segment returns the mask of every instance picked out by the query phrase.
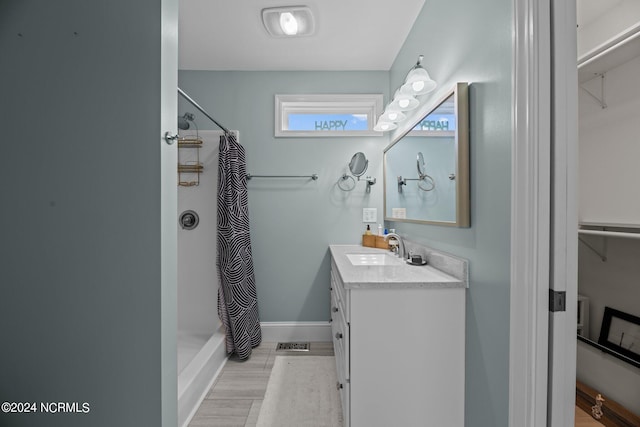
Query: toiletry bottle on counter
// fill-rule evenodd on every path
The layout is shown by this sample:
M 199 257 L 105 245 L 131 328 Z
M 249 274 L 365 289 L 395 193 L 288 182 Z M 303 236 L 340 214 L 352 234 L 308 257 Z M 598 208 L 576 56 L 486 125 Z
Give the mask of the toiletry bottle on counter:
M 389 249 L 391 252 L 397 253 L 399 242 L 393 237 L 391 237 L 388 239 Z M 395 233 L 395 229 L 390 229 L 389 232 L 391 233 Z
M 383 231 L 382 226 L 380 223 L 378 226 L 378 236 L 382 236 L 383 235 Z
M 370 235 L 372 234 L 371 231 L 370 226 L 368 223 L 367 226 L 365 233 L 366 235 Z

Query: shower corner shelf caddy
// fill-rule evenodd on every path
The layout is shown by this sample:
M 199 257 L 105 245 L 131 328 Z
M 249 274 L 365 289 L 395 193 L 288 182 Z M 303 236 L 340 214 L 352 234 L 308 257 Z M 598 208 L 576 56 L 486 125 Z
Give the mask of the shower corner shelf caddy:
M 178 140 L 178 185 L 187 187 L 198 186 L 200 181 L 200 175 L 203 171 L 204 167 L 200 161 L 199 156 L 200 149 L 203 144 L 203 140 L 198 136 L 190 136 L 186 137 L 180 137 Z M 195 159 L 183 160 L 181 153 L 183 149 L 195 149 Z

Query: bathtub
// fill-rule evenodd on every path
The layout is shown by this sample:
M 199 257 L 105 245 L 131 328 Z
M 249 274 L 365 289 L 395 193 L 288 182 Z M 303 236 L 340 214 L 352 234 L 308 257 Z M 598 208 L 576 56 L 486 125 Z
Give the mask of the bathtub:
M 182 332 L 178 334 L 178 426 L 187 427 L 221 370 L 227 359 L 223 329 L 220 325 L 218 330 L 212 335 Z

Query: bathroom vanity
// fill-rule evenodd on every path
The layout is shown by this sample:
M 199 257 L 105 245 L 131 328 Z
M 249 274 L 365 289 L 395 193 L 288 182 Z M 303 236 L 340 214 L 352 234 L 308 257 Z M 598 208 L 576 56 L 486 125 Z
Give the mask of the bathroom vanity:
M 331 245 L 331 321 L 339 388 L 343 409 L 345 427 L 422 426 L 426 425 L 460 427 L 464 425 L 465 341 L 465 296 L 467 285 L 467 261 L 434 251 L 427 254 L 428 265 L 420 266 L 410 265 L 385 250 L 352 245 Z

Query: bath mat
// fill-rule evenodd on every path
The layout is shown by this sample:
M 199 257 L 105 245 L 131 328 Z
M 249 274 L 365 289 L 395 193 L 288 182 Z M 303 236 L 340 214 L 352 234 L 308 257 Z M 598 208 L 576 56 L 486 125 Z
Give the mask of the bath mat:
M 342 427 L 342 411 L 339 392 L 336 387 L 337 379 L 335 361 L 334 356 L 276 356 L 274 366 L 272 370 L 258 418 L 257 427 L 298 427 L 302 426 L 317 427 Z

